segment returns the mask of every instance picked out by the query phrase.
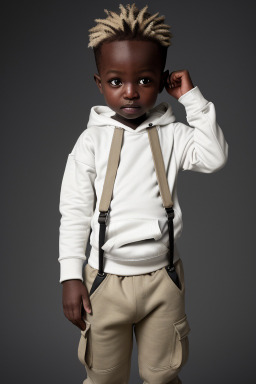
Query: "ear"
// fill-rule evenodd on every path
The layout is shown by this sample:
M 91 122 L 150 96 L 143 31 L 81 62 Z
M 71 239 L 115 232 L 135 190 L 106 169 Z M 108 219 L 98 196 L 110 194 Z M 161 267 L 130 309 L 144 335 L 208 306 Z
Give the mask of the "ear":
M 160 94 L 163 90 L 163 88 L 164 88 L 167 81 L 167 79 L 169 75 L 169 70 L 164 71 L 166 72 L 162 72 L 162 74 L 159 88 L 159 92 Z
M 95 73 L 94 75 L 94 79 L 101 93 L 103 94 L 101 79 L 99 75 Z

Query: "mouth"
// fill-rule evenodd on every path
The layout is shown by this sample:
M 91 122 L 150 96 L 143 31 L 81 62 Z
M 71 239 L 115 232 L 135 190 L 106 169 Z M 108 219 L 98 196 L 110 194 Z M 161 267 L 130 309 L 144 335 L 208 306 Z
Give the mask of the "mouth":
M 125 105 L 124 105 L 120 108 L 140 108 L 140 106 L 136 104 L 127 104 Z
M 137 113 L 138 111 L 141 107 L 138 105 L 132 104 L 128 104 L 121 107 L 121 110 L 122 108 L 125 112 L 130 113 Z

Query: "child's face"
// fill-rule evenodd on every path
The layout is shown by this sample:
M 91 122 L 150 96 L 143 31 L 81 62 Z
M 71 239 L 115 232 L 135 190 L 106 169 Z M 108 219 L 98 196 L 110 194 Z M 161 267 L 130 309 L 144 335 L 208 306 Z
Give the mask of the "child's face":
M 116 41 L 108 43 L 103 43 L 101 50 L 100 66 L 99 70 L 100 74 L 94 74 L 94 78 L 100 91 L 104 96 L 107 105 L 116 113 L 113 118 L 133 128 L 135 128 L 146 119 L 146 114 L 155 104 L 158 95 L 162 90 L 169 71 L 162 72 L 162 63 L 158 46 L 155 42 L 149 41 L 123 40 L 125 41 Z M 129 104 L 135 107 L 124 107 Z

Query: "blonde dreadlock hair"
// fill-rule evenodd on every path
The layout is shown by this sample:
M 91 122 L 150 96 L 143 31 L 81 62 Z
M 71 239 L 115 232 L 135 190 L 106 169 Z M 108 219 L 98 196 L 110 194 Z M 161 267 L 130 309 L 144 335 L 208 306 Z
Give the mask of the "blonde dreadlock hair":
M 88 47 L 93 48 L 97 67 L 99 69 L 99 63 L 100 49 L 103 42 L 108 42 L 120 40 L 148 40 L 156 42 L 161 50 L 164 66 L 166 61 L 167 49 L 171 44 L 171 39 L 174 35 L 169 31 L 170 26 L 163 23 L 165 18 L 164 16 L 158 17 L 159 11 L 153 15 L 147 12 L 148 4 L 140 10 L 136 7 L 135 2 L 131 5 L 127 3 L 126 8 L 121 4 L 119 4 L 120 14 L 104 9 L 104 12 L 108 15 L 106 19 L 95 19 L 97 25 L 89 29 L 89 42 Z
M 87 47 L 95 47 L 102 42 L 112 37 L 116 39 L 121 37 L 120 30 L 126 35 L 129 31 L 135 38 L 136 34 L 141 35 L 141 37 L 153 39 L 157 41 L 162 45 L 167 47 L 172 44 L 170 40 L 173 36 L 169 30 L 170 26 L 166 24 L 162 24 L 165 18 L 164 16 L 158 17 L 159 13 L 152 15 L 147 12 L 148 4 L 143 9 L 139 10 L 134 3 L 132 5 L 128 4 L 125 8 L 122 4 L 118 5 L 121 11 L 119 16 L 117 13 L 104 9 L 104 12 L 109 16 L 105 19 L 94 19 L 98 24 L 89 30 L 90 34 L 89 37 L 90 41 Z

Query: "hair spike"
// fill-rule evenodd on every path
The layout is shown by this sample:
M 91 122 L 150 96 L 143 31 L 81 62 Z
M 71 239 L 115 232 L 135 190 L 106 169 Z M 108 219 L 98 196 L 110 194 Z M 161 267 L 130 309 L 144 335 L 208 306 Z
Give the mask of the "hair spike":
M 134 37 L 140 37 L 143 39 L 153 39 L 166 48 L 171 45 L 171 37 L 174 37 L 169 30 L 170 26 L 163 23 L 166 17 L 162 16 L 158 16 L 159 12 L 152 15 L 147 11 L 148 5 L 139 10 L 134 3 L 132 5 L 128 4 L 125 7 L 123 4 L 119 4 L 120 14 L 104 9 L 104 11 L 108 16 L 104 19 L 94 19 L 97 25 L 89 29 L 89 42 L 88 47 L 95 48 L 106 40 L 120 40 L 120 36 L 125 39 L 126 37 L 130 39 Z
M 119 4 L 119 8 L 121 12 L 120 17 L 121 15 L 126 18 L 127 16 L 127 11 L 123 5 L 121 4 Z M 127 6 L 127 10 L 129 5 L 129 3 Z
M 141 9 L 137 17 L 139 24 L 141 24 L 143 20 L 145 14 L 148 8 L 148 5 L 145 6 L 145 7 Z

